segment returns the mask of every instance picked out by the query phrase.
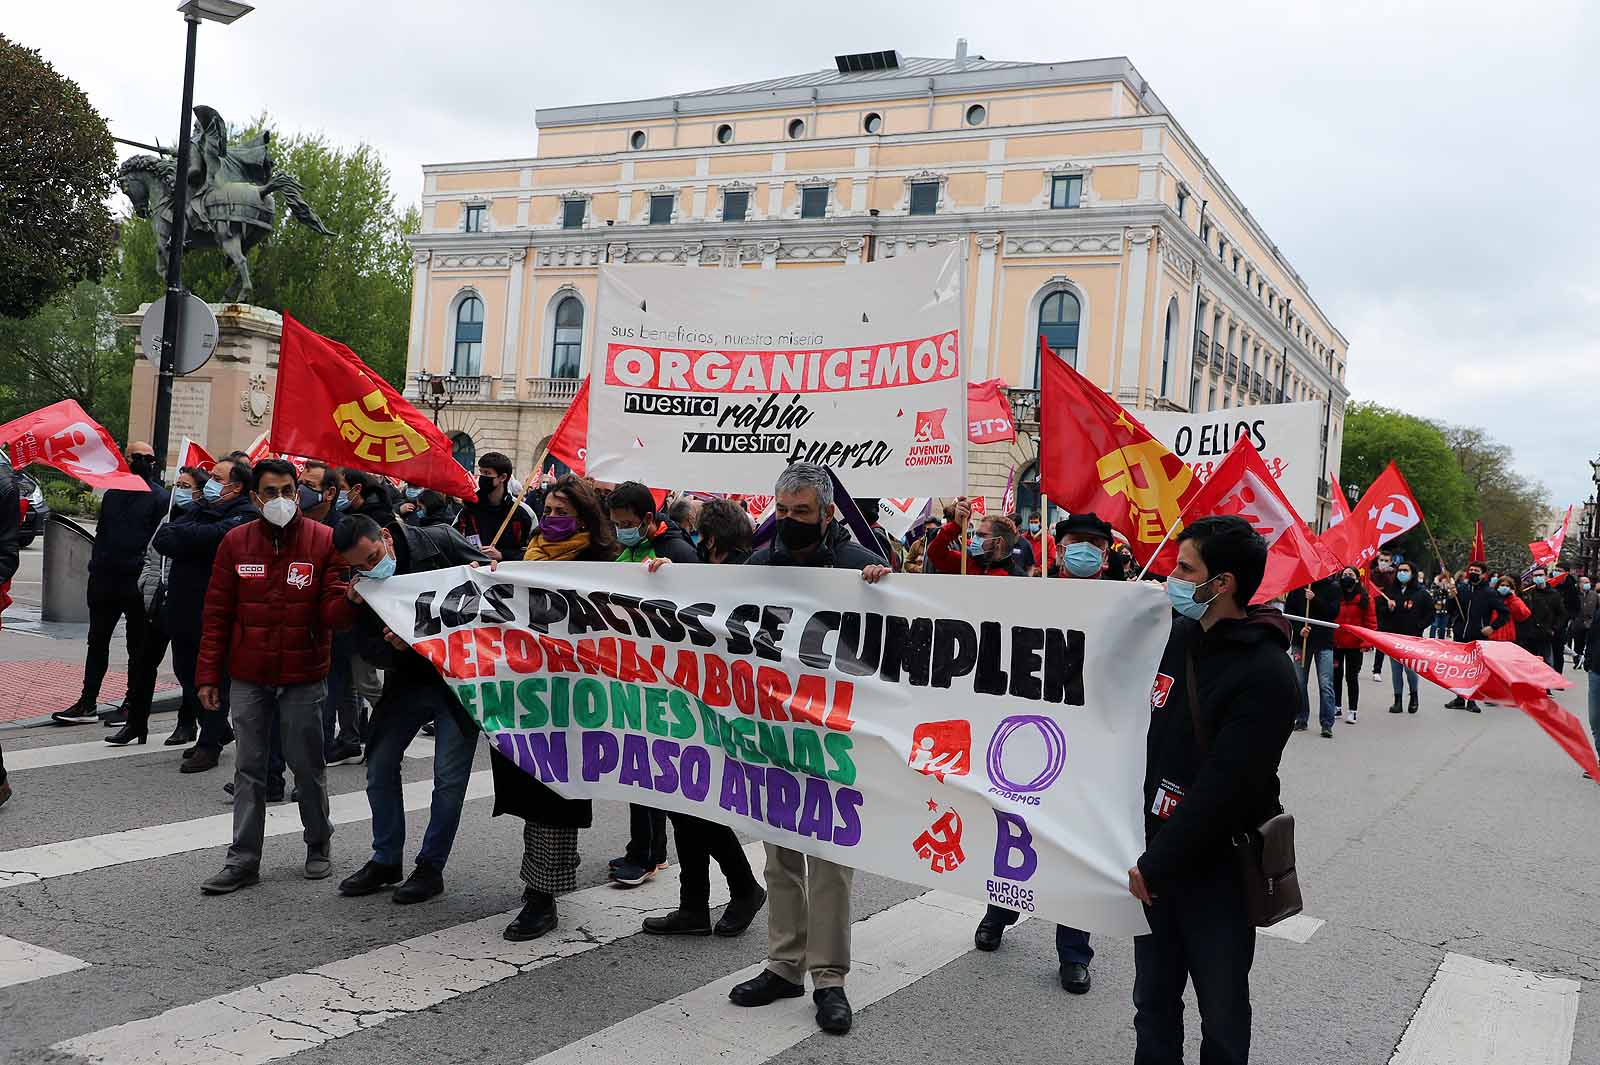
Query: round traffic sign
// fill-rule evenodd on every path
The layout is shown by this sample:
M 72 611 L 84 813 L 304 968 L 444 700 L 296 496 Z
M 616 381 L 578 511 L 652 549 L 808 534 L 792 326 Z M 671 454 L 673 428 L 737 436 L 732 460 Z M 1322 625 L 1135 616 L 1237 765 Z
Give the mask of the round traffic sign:
M 185 292 L 175 362 L 175 372 L 179 375 L 191 374 L 207 362 L 216 348 L 218 337 L 218 326 L 215 315 L 205 302 L 191 293 Z M 164 296 L 150 305 L 143 319 L 140 332 L 141 344 L 146 357 L 159 367 L 161 354 L 166 297 Z

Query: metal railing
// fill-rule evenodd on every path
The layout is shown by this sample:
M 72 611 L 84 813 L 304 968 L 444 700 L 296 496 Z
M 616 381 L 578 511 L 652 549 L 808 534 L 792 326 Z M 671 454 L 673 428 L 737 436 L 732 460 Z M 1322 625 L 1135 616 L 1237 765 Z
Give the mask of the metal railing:
M 536 405 L 565 407 L 569 405 L 577 393 L 580 382 L 578 378 L 556 377 L 533 377 L 527 379 L 528 389 L 528 402 Z
M 425 400 L 430 396 L 448 396 L 453 399 L 486 400 L 491 398 L 494 378 L 484 375 L 457 375 L 452 373 L 441 375 L 421 372 L 413 375 L 411 391 Z
M 1231 354 L 1226 355 L 1225 374 L 1226 378 L 1231 381 L 1237 380 L 1238 376 L 1238 359 L 1237 355 Z
M 1209 335 L 1203 332 L 1199 332 L 1196 339 L 1195 350 L 1196 361 L 1200 363 L 1206 363 L 1211 344 L 1211 339 Z

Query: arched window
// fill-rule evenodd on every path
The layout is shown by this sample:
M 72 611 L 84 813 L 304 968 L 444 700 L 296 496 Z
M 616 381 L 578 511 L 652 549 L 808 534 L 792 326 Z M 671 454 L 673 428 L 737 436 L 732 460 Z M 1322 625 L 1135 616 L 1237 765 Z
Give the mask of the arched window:
M 472 437 L 466 433 L 458 431 L 450 434 L 453 458 L 465 469 L 471 472 L 476 473 L 476 447 Z
M 1165 326 L 1159 392 L 1159 397 L 1166 398 L 1168 390 L 1169 374 L 1175 338 L 1179 331 L 1178 318 L 1178 300 L 1174 297 L 1169 303 Z
M 458 303 L 455 318 L 454 349 L 452 371 L 457 377 L 470 376 L 480 376 L 482 363 L 484 309 L 482 300 L 474 295 L 468 295 Z
M 1078 298 L 1071 292 L 1061 290 L 1049 294 L 1040 305 L 1038 324 L 1038 333 L 1043 336 L 1051 351 L 1075 368 L 1077 362 L 1081 307 Z M 1034 388 L 1040 387 L 1040 375 L 1037 360 L 1035 360 Z
M 577 379 L 580 373 L 584 310 L 582 303 L 577 297 L 569 296 L 560 301 L 556 308 L 550 360 L 550 375 L 555 378 Z

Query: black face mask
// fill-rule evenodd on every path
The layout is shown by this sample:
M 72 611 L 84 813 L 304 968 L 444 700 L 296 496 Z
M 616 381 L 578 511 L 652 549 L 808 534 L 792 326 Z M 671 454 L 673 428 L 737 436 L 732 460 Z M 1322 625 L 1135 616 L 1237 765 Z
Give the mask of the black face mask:
M 480 499 L 484 499 L 492 493 L 497 486 L 497 482 L 496 478 L 487 476 L 480 476 L 478 479 L 478 494 Z
M 1474 585 L 1482 581 L 1482 573 L 1469 573 L 1468 577 L 1468 581 Z
M 806 550 L 820 543 L 822 536 L 822 523 L 812 523 L 800 522 L 790 518 L 779 518 L 777 524 L 777 536 L 784 546 L 793 551 Z
M 1342 577 L 1340 582 L 1342 587 L 1348 590 L 1355 589 L 1357 582 L 1353 577 L 1345 576 Z
M 156 464 L 154 456 L 141 454 L 133 456 L 128 459 L 128 465 L 131 472 L 139 476 L 147 478 L 153 477 L 156 469 Z

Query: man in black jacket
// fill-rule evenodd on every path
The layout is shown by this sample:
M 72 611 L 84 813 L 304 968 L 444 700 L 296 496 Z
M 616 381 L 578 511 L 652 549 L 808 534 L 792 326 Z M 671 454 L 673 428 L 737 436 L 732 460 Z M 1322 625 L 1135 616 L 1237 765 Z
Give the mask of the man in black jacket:
M 1280 812 L 1278 766 L 1302 692 L 1287 654 L 1291 627 L 1276 608 L 1248 608 L 1264 574 L 1268 544 L 1246 521 L 1235 516 L 1210 516 L 1191 523 L 1178 536 L 1178 560 L 1167 588 L 1177 613 L 1153 691 L 1145 781 L 1146 851 L 1128 873 L 1130 893 L 1144 903 L 1152 933 L 1135 938 L 1135 1061 L 1142 1065 L 1177 1065 L 1183 1061 L 1183 993 L 1192 978 L 1202 1025 L 1201 1061 L 1223 1065 L 1247 1062 L 1251 1031 L 1249 976 L 1256 939 L 1231 842 Z
M 1466 605 L 1466 622 L 1457 639 L 1463 643 L 1490 638 L 1496 630 L 1512 619 L 1509 608 L 1495 590 L 1495 582 L 1484 579 L 1483 567 L 1476 562 L 1468 566 L 1467 594 L 1462 595 Z M 1458 696 L 1448 702 L 1445 708 L 1462 709 L 1475 713 L 1482 712 L 1476 701 L 1467 701 Z
M 1303 651 L 1301 665 L 1303 677 L 1309 675 L 1311 666 L 1315 666 L 1319 696 L 1319 724 L 1323 737 L 1331 739 L 1333 727 L 1337 719 L 1337 694 L 1333 677 L 1333 629 L 1314 625 L 1302 625 L 1299 631 L 1293 634 L 1292 650 Z M 1342 598 L 1338 582 L 1331 576 L 1314 583 L 1309 589 L 1296 589 L 1287 597 L 1285 613 L 1292 614 L 1330 623 L 1336 622 Z M 1294 731 L 1306 731 L 1309 726 L 1309 699 L 1302 703 L 1294 725 Z
M 811 973 L 817 1023 L 824 1032 L 843 1035 L 851 1028 L 852 1012 L 843 986 L 850 962 L 850 897 L 853 869 L 767 843 L 765 872 L 769 902 L 769 948 L 767 966 L 754 978 L 731 988 L 729 998 L 737 1006 L 755 1007 L 804 994 L 805 973 Z M 867 583 L 877 583 L 891 572 L 878 555 L 853 542 L 834 516 L 832 481 L 827 470 L 811 463 L 793 463 L 778 478 L 775 489 L 776 538 L 755 552 L 746 565 L 858 569 Z
M 1563 652 L 1561 636 L 1566 630 L 1567 616 L 1561 593 L 1551 585 L 1544 566 L 1536 566 L 1531 572 L 1520 596 L 1531 611 L 1530 617 L 1516 625 L 1518 643 L 1531 653 L 1541 658 L 1559 672 L 1559 662 Z
M 1433 620 L 1434 606 L 1431 594 L 1419 578 L 1411 562 L 1402 562 L 1395 569 L 1393 586 L 1387 599 L 1379 598 L 1377 608 L 1380 631 L 1419 637 L 1427 631 Z M 1402 713 L 1402 697 L 1404 684 L 1409 682 L 1409 713 L 1417 713 L 1419 708 L 1418 674 L 1398 660 L 1391 657 L 1389 661 L 1394 697 L 1389 713 L 1396 714 Z
M 429 820 L 412 874 L 393 894 L 394 903 L 418 903 L 444 892 L 442 875 L 459 823 L 479 733 L 436 668 L 392 631 L 363 603 L 351 632 L 358 654 L 385 670 L 383 691 L 374 711 L 367 761 L 367 794 L 373 815 L 373 857 L 338 887 L 345 896 L 369 895 L 401 880 L 405 833 L 405 815 L 400 766 L 406 748 L 426 721 L 435 725 L 434 782 Z M 383 529 L 363 514 L 348 518 L 334 532 L 334 546 L 356 573 L 347 597 L 362 604 L 360 586 L 399 574 L 434 571 L 458 566 L 488 563 L 489 559 L 452 529 L 441 526 L 420 528 L 396 522 Z
M 143 599 L 137 583 L 150 540 L 168 510 L 169 494 L 158 484 L 153 449 L 145 442 L 131 442 L 126 451 L 129 470 L 146 481 L 149 491 L 110 489 L 103 495 L 90 562 L 87 595 L 90 619 L 81 697 L 69 708 L 50 715 L 59 724 L 91 723 L 98 720 L 97 707 L 101 686 L 109 664 L 109 645 L 118 621 L 124 619 L 128 661 L 137 662 L 147 627 Z M 125 715 L 117 715 L 116 725 L 125 720 Z
M 519 503 L 510 489 L 512 465 L 508 456 L 498 452 L 488 452 L 478 458 L 478 500 L 465 503 L 455 521 L 455 527 L 469 542 L 483 550 L 492 559 L 521 560 L 538 524 L 533 511 L 526 503 Z
M 161 525 L 152 542 L 157 552 L 171 559 L 162 619 L 171 640 L 173 668 L 186 692 L 196 692 L 195 673 L 201 639 L 203 607 L 217 551 L 227 532 L 259 517 L 247 491 L 252 469 L 242 460 L 219 459 L 201 491 L 205 502 L 192 505 L 174 520 Z M 226 714 L 228 693 L 224 686 L 222 712 L 201 713 L 198 742 L 186 752 L 179 772 L 196 773 L 215 768 L 223 748 L 234 737 Z M 278 781 L 276 792 L 281 799 L 282 766 L 272 778 Z
M 9 603 L 9 585 L 19 566 L 20 558 L 19 544 L 21 517 L 21 503 L 19 491 L 7 456 L 0 452 L 0 611 Z M 12 791 L 3 762 L 3 755 L 0 755 L 0 806 L 11 797 Z

